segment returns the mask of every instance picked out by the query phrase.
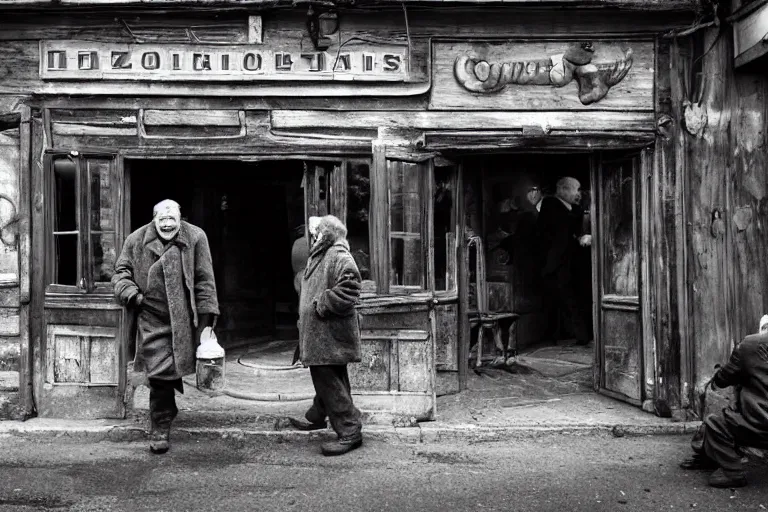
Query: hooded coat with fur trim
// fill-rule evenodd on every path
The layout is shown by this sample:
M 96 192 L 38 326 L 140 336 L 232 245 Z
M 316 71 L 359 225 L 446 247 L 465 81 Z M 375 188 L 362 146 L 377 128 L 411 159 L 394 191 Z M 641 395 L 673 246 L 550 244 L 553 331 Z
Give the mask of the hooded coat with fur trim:
M 174 338 L 173 346 L 176 367 L 180 376 L 195 372 L 195 336 L 191 327 L 197 328 L 200 315 L 219 315 L 219 310 L 211 255 L 207 237 L 203 230 L 182 220 L 181 227 L 174 240 L 181 250 L 181 267 L 168 267 L 170 272 L 181 272 L 182 276 L 165 276 L 166 283 L 184 283 L 182 289 L 167 290 L 172 324 L 175 318 L 191 318 L 192 324 L 189 329 L 174 328 L 174 333 L 184 333 L 184 340 Z M 154 223 L 150 223 L 135 231 L 127 237 L 117 262 L 112 280 L 115 296 L 122 305 L 130 307 L 131 316 L 130 335 L 135 336 L 136 307 L 131 307 L 134 297 L 157 284 L 148 282 L 151 266 L 160 260 L 166 248 L 157 233 Z M 143 371 L 142 351 L 137 348 L 133 371 Z M 185 313 L 174 315 L 174 311 Z
M 330 246 L 326 244 L 312 249 L 301 283 L 299 311 L 299 333 L 300 359 L 305 366 L 346 364 L 361 361 L 359 324 L 355 306 L 359 299 L 361 288 L 361 277 L 346 240 L 338 240 Z

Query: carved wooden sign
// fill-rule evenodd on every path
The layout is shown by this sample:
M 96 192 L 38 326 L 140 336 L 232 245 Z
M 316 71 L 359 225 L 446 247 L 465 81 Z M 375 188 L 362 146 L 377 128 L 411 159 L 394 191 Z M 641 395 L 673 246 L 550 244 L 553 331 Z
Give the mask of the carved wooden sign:
M 144 44 L 114 43 L 99 43 L 84 41 L 42 41 L 40 45 L 40 77 L 44 80 L 94 81 L 115 80 L 172 82 L 177 81 L 257 82 L 262 81 L 334 81 L 401 82 L 407 79 L 407 60 L 402 47 L 384 45 L 367 47 L 363 50 L 334 52 L 276 50 L 259 45 Z
M 654 53 L 652 43 L 640 41 L 626 42 L 570 42 L 549 41 L 539 42 L 435 43 L 435 67 L 433 74 L 434 89 L 431 104 L 432 108 L 451 108 L 521 110 L 577 109 L 594 108 L 620 110 L 653 110 Z M 448 80 L 446 66 L 453 75 Z

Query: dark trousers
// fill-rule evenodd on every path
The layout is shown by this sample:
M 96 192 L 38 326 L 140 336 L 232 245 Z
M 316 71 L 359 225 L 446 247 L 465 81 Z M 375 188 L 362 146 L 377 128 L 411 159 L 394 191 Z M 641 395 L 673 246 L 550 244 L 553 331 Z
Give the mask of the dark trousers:
M 149 384 L 150 390 L 149 405 L 150 416 L 153 428 L 169 429 L 172 421 L 178 413 L 178 411 L 175 400 L 175 390 L 179 388 L 181 384 L 181 380 L 166 380 L 149 378 Z
M 557 323 L 558 314 L 563 317 L 572 335 L 580 342 L 586 342 L 591 339 L 585 321 L 582 308 L 576 292 L 571 274 L 565 267 L 557 271 L 543 277 L 542 282 L 544 289 L 544 302 L 545 312 L 550 320 L 549 324 L 553 330 Z M 553 336 L 555 332 L 548 332 L 547 335 Z
M 328 416 L 332 427 L 340 438 L 344 438 L 359 435 L 362 428 L 360 411 L 354 406 L 352 398 L 348 374 L 347 365 L 323 365 L 309 367 L 316 394 L 312 405 L 305 415 L 306 419 L 312 423 L 323 423 Z
M 718 464 L 724 471 L 737 473 L 743 471 L 742 456 L 739 446 L 749 446 L 761 448 L 768 448 L 768 435 L 762 435 L 734 420 L 739 419 L 743 422 L 743 418 L 736 411 L 724 409 L 721 414 L 712 414 L 708 415 L 693 438 L 691 445 L 694 452 L 700 455 L 704 455 Z

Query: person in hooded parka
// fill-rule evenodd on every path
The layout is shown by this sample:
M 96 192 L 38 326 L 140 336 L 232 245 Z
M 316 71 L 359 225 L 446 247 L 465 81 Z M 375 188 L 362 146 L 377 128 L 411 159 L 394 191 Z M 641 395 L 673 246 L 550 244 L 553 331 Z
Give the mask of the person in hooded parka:
M 299 311 L 299 358 L 304 366 L 309 367 L 316 394 L 312 405 L 305 415 L 306 420 L 290 418 L 292 424 L 303 431 L 326 428 L 326 416 L 338 438 L 321 446 L 324 455 L 341 455 L 362 445 L 361 416 L 352 399 L 347 364 L 361 361 L 359 323 L 355 306 L 358 302 L 361 290 L 361 276 L 346 239 L 347 229 L 335 215 L 309 218 L 311 245 L 309 258 L 301 280 Z

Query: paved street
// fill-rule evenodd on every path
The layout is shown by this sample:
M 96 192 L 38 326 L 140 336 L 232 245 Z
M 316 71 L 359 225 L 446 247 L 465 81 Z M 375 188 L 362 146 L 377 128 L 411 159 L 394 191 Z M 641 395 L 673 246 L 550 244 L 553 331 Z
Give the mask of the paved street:
M 760 465 L 750 466 L 750 488 L 720 491 L 706 486 L 705 474 L 679 471 L 676 463 L 688 453 L 688 437 L 658 437 L 550 436 L 506 443 L 450 444 L 389 444 L 379 441 L 368 442 L 359 450 L 341 458 L 326 458 L 320 455 L 316 440 L 283 442 L 260 439 L 211 441 L 187 439 L 176 443 L 166 456 L 151 456 L 144 443 L 105 443 L 41 442 L 8 436 L 0 440 L 4 452 L 0 466 L 0 507 L 3 511 L 48 510 L 103 511 L 257 510 L 262 511 L 449 511 L 453 510 L 512 511 L 556 511 L 765 510 L 768 505 L 768 472 Z

